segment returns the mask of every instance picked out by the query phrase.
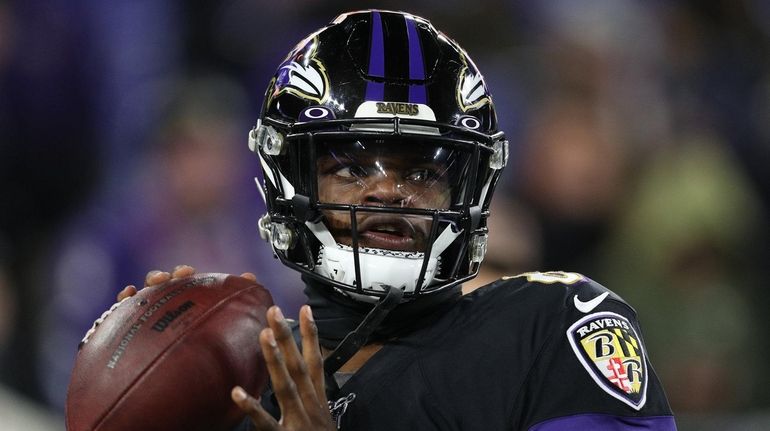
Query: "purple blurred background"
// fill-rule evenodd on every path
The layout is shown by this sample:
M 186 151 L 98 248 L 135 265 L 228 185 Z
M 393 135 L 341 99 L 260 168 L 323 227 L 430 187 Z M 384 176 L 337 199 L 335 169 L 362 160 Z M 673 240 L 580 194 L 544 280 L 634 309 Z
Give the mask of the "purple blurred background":
M 494 0 L 355 1 L 263 0 L 195 1 L 0 0 L 0 261 L 0 416 L 8 430 L 61 430 L 65 389 L 78 340 L 124 285 L 142 282 L 147 271 L 188 263 L 202 272 L 254 272 L 293 315 L 303 300 L 298 276 L 279 265 L 257 235 L 256 222 L 264 207 L 252 181 L 259 169 L 246 144 L 246 134 L 255 121 L 268 80 L 286 53 L 300 38 L 347 10 L 369 7 L 407 11 L 427 18 L 469 51 L 490 87 L 513 153 L 493 207 L 490 251 L 481 280 L 533 270 L 581 271 L 627 298 L 638 310 L 649 352 L 679 418 L 680 429 L 770 429 L 770 377 L 761 366 L 770 351 L 770 291 L 770 231 L 767 224 L 770 199 L 770 3 L 763 0 L 649 1 L 615 0 L 553 0 L 533 2 Z

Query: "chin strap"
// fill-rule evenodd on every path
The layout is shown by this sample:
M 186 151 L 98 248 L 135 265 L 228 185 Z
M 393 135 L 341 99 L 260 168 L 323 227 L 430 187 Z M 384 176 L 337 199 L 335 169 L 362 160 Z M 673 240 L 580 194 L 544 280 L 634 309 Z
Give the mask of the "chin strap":
M 334 377 L 334 373 L 342 367 L 361 347 L 365 345 L 369 337 L 381 323 L 390 312 L 400 303 L 404 293 L 401 289 L 388 286 L 386 296 L 379 301 L 364 318 L 360 324 L 352 331 L 346 335 L 336 348 L 324 361 L 324 367 L 327 397 L 332 400 L 340 389 Z

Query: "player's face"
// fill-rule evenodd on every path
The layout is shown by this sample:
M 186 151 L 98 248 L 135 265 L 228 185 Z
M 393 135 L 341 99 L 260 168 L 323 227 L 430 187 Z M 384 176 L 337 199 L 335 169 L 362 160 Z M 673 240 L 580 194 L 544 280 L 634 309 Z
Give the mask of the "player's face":
M 379 207 L 438 209 L 449 209 L 451 201 L 450 173 L 457 168 L 458 161 L 451 151 L 432 144 L 396 145 L 392 142 L 373 141 L 326 143 L 317 162 L 319 197 L 321 202 L 326 203 Z M 411 252 L 425 251 L 431 227 L 431 219 L 424 216 L 367 212 L 363 210 L 357 214 L 356 221 L 359 246 Z M 352 245 L 351 215 L 349 211 L 324 210 L 326 224 L 338 243 Z

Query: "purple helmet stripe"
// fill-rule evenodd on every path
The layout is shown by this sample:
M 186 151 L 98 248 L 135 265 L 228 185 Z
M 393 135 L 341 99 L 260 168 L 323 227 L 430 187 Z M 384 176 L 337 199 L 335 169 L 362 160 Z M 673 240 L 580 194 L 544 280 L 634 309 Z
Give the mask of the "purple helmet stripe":
M 425 78 L 422 49 L 414 20 L 405 16 L 409 48 L 409 78 L 415 80 L 424 80 Z M 425 85 L 421 84 L 410 85 L 409 90 L 409 103 L 421 103 L 425 104 L 427 101 Z
M 370 55 L 368 73 L 369 76 L 385 77 L 384 54 L 384 44 L 381 17 L 379 11 L 372 11 L 371 18 L 371 32 Z M 380 82 L 376 82 L 369 80 L 367 86 L 365 100 L 384 100 L 384 83 Z

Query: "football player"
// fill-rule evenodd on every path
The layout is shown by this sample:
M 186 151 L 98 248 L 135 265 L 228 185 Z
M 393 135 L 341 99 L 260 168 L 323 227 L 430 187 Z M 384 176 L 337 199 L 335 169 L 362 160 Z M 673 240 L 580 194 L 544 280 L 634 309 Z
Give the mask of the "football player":
M 369 10 L 344 14 L 300 42 L 280 64 L 267 89 L 261 114 L 248 139 L 264 174 L 258 184 L 268 209 L 259 222 L 260 231 L 282 263 L 300 272 L 309 304 L 301 309 L 298 325 L 284 318 L 277 306 L 268 311 L 269 327 L 259 336 L 273 382 L 265 394 L 249 394 L 235 387 L 231 397 L 251 418 L 239 429 L 280 430 L 468 430 L 676 430 L 673 416 L 646 352 L 634 310 L 613 292 L 579 273 L 535 272 L 504 278 L 463 296 L 460 285 L 476 276 L 486 251 L 490 199 L 508 157 L 508 143 L 498 125 L 493 102 L 481 74 L 463 49 L 423 18 L 400 12 Z M 154 272 L 148 276 L 148 286 L 193 273 L 193 268 L 183 266 L 170 273 Z

